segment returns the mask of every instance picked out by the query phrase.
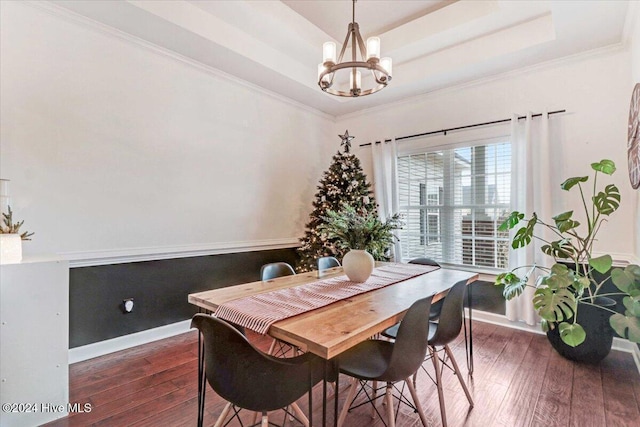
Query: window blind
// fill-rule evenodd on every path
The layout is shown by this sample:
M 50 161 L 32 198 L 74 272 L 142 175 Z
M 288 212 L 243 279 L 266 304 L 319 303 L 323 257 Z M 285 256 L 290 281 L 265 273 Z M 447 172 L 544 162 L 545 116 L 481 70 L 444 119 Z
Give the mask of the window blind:
M 398 190 L 400 210 L 404 217 L 405 224 L 399 234 L 402 251 L 402 260 L 406 261 L 418 257 L 428 257 L 438 261 L 450 264 L 502 269 L 508 266 L 509 232 L 499 232 L 497 228 L 509 214 L 511 179 L 511 145 L 507 140 L 486 144 L 471 144 L 465 146 L 398 156 Z

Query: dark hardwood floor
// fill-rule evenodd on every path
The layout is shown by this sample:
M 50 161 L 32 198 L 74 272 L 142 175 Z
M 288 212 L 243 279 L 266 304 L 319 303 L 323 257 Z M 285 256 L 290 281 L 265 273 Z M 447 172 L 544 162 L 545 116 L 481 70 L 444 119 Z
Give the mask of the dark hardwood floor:
M 640 426 L 640 378 L 630 354 L 613 351 L 599 366 L 574 364 L 560 357 L 550 346 L 544 336 L 474 321 L 475 373 L 469 384 L 476 405 L 471 410 L 455 377 L 448 371 L 443 375 L 449 426 L 587 426 Z M 72 365 L 70 369 L 70 399 L 72 403 L 91 403 L 92 412 L 76 413 L 51 423 L 46 426 L 196 426 L 197 378 L 197 336 L 194 331 L 182 335 Z M 441 424 L 436 388 L 422 371 L 418 377 L 418 391 L 428 419 L 433 427 Z M 370 419 L 371 407 L 364 406 L 350 412 L 346 421 L 347 426 L 383 426 L 382 422 Z M 206 402 L 205 425 L 212 426 L 225 403 L 209 389 Z M 397 427 L 421 426 L 420 419 L 407 407 L 401 406 Z M 314 425 L 318 425 L 321 414 L 321 389 L 318 385 L 314 390 Z M 461 337 L 451 346 L 460 364 L 464 366 L 464 342 Z M 270 341 L 262 337 L 251 336 L 263 349 Z M 299 404 L 306 413 L 308 399 L 302 398 Z M 243 415 L 243 420 L 252 420 L 251 413 Z M 281 419 L 280 414 L 274 413 L 272 419 Z M 229 426 L 240 425 L 235 419 Z

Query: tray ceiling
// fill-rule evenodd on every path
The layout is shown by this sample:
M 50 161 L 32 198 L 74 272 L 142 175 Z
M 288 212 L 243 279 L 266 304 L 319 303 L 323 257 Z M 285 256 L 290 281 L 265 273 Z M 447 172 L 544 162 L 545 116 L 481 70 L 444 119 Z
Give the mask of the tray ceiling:
M 75 1 L 53 1 L 49 3 L 97 21 L 291 99 L 334 116 L 346 114 L 534 64 L 620 43 L 629 7 L 628 1 L 511 1 L 497 0 L 475 1 L 405 1 L 359 0 L 356 5 L 356 18 L 364 37 L 376 35 L 381 39 L 382 55 L 394 58 L 393 81 L 381 92 L 361 98 L 340 98 L 323 93 L 317 86 L 317 65 L 321 60 L 323 42 L 333 40 L 341 45 L 351 18 L 351 0 L 316 1 L 276 0 L 242 1 L 170 1 L 162 0 L 124 1 Z

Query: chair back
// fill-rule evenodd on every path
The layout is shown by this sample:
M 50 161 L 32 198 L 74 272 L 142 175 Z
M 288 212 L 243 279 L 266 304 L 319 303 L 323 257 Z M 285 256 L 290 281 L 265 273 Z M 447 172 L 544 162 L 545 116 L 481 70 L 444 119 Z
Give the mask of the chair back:
M 441 299 L 432 304 L 431 306 L 429 320 L 436 320 L 439 318 L 442 307 L 443 299 Z M 440 267 L 440 264 L 436 261 L 430 258 L 420 257 L 421 258 L 416 258 L 409 261 L 408 263 L 413 264 L 417 264 L 431 266 Z
M 341 265 L 337 258 L 330 256 L 326 256 L 318 259 L 317 262 L 318 270 L 321 271 L 327 269 L 336 267 L 340 267 Z
M 440 264 L 436 261 L 432 259 L 424 257 L 419 257 L 421 258 L 416 258 L 409 261 L 408 263 L 413 264 L 418 264 L 430 266 L 435 266 L 440 267 Z
M 387 370 L 382 377 L 386 381 L 398 381 L 406 379 L 415 373 L 423 362 L 427 351 L 427 343 L 429 331 L 429 323 L 428 319 L 432 298 L 431 296 L 415 301 L 411 306 L 406 313 L 399 327 L 393 347 L 393 350 Z
M 280 359 L 269 356 L 257 349 L 237 330 L 227 322 L 209 315 L 197 314 L 192 319 L 191 327 L 198 328 L 204 340 L 204 351 L 205 373 L 208 382 L 213 390 L 224 399 L 241 408 L 259 412 L 276 410 L 287 406 L 301 397 L 309 390 L 311 373 L 314 384 L 321 380 L 324 363 L 320 358 L 309 353 L 294 358 Z
M 279 277 L 291 275 L 295 274 L 294 270 L 290 264 L 283 262 L 272 263 L 266 264 L 261 267 L 261 280 L 263 281 L 273 279 Z
M 436 330 L 434 334 L 429 341 L 428 344 L 432 346 L 444 345 L 454 340 L 460 332 L 463 321 L 463 306 L 465 293 L 467 285 L 466 280 L 461 280 L 454 285 L 444 299 L 439 319 Z

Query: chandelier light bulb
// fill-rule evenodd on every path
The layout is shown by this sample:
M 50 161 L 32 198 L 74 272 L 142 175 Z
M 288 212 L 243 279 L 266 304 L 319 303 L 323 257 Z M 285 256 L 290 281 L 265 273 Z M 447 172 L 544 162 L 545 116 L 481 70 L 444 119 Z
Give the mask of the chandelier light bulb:
M 380 65 L 387 73 L 390 78 L 392 75 L 392 59 L 389 57 L 385 57 L 380 60 Z
M 380 41 L 379 37 L 369 37 L 367 40 L 366 45 L 367 57 L 366 59 L 368 60 L 373 58 L 378 59 L 380 58 Z
M 352 94 L 356 95 L 356 93 L 359 93 L 361 88 L 361 72 L 359 71 L 355 71 L 355 73 L 352 71 L 350 74 L 350 86 Z M 354 80 L 354 74 L 355 74 L 355 83 Z
M 327 82 L 327 84 L 330 80 L 330 74 L 327 74 L 322 77 L 322 80 L 320 76 L 323 74 L 326 69 L 327 68 L 323 65 L 325 64 L 318 64 L 318 79 L 323 82 Z
M 328 41 L 330 42 L 325 42 L 323 45 L 323 62 L 324 64 L 328 63 L 332 63 L 335 64 L 336 62 L 336 45 L 334 42 Z

